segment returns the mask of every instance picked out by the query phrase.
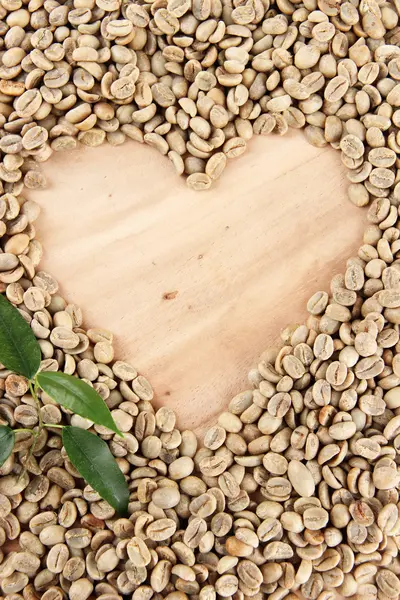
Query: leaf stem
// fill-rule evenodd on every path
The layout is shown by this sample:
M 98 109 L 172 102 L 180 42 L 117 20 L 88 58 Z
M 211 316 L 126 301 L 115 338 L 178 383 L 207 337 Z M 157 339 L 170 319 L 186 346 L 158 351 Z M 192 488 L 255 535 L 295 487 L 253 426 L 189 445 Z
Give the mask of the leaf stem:
M 52 428 L 57 428 L 62 429 L 66 426 L 62 425 L 47 423 L 45 423 L 44 422 L 43 427 Z
M 30 449 L 29 453 L 25 462 L 25 467 L 24 471 L 26 471 L 30 460 L 32 456 L 39 436 L 44 426 L 42 417 L 41 410 L 40 402 L 37 395 L 37 390 L 36 377 L 35 382 L 33 386 L 32 381 L 28 379 L 29 388 L 36 405 L 38 415 L 39 425 L 37 430 L 34 434 L 34 439 Z
M 29 380 L 29 386 L 31 393 L 32 396 L 35 401 L 37 409 L 39 422 L 39 434 L 43 427 L 43 423 L 40 404 L 37 393 L 37 383 L 36 378 L 33 386 L 31 380 Z
M 14 430 L 15 433 L 20 432 L 27 432 L 33 435 L 35 435 L 35 431 L 31 430 L 33 429 L 25 428 L 19 428 Z

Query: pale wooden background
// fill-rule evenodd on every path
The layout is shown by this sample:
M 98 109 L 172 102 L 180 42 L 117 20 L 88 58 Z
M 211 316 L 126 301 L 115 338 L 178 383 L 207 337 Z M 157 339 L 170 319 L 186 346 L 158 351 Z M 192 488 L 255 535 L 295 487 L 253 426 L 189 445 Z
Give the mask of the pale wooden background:
M 29 194 L 41 204 L 43 211 L 38 224 L 38 235 L 46 249 L 43 267 L 58 277 L 65 297 L 83 307 L 86 326 L 102 326 L 116 333 L 117 358 L 126 359 L 147 376 L 156 389 L 156 406 L 168 404 L 176 410 L 180 427 L 202 429 L 224 408 L 234 394 L 246 388 L 247 371 L 255 365 L 262 351 L 277 342 L 281 329 L 290 323 L 303 322 L 307 298 L 318 289 L 327 289 L 332 274 L 343 268 L 346 259 L 357 251 L 365 224 L 365 213 L 350 204 L 345 193 L 347 182 L 338 154 L 331 149 L 316 149 L 307 144 L 300 132 L 282 138 L 275 136 L 254 139 L 247 154 L 231 162 L 221 180 L 208 192 L 196 193 L 187 189 L 184 181 L 177 178 L 168 160 L 147 147 L 131 142 L 120 147 L 82 148 L 73 152 L 55 154 L 44 167 L 49 180 L 49 189 Z M 163 294 L 176 291 L 175 299 L 164 299 Z

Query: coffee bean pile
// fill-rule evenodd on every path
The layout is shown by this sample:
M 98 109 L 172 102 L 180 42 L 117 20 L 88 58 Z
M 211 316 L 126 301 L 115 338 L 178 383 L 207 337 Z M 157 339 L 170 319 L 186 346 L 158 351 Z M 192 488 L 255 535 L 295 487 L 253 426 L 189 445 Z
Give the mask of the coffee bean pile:
M 14 452 L 0 470 L 0 600 L 124 600 L 264 600 L 296 600 L 298 592 L 307 600 L 333 600 L 336 595 L 357 600 L 397 600 L 400 595 L 400 502 L 400 246 L 399 205 L 400 46 L 399 3 L 370 0 L 339 2 L 331 0 L 160 0 L 138 3 L 115 0 L 29 0 L 0 0 L 0 290 L 19 309 L 40 342 L 43 370 L 58 370 L 82 378 L 96 389 L 109 407 L 124 438 L 66 411 L 41 392 L 41 420 L 54 427 L 43 429 L 30 456 L 39 415 L 24 378 L 0 368 L 0 423 L 27 430 L 18 433 Z M 282 349 L 265 351 L 257 367 L 249 373 L 249 389 L 235 396 L 199 445 L 192 431 L 179 431 L 171 408 L 154 409 L 152 385 L 129 364 L 115 359 L 112 333 L 102 329 L 84 329 L 81 309 L 61 297 L 56 279 L 39 268 L 43 250 L 34 230 L 40 207 L 26 197 L 24 188 L 39 189 L 47 183 L 39 165 L 55 152 L 74 148 L 78 142 L 94 147 L 106 140 L 116 146 L 128 138 L 149 144 L 167 156 L 192 189 L 207 189 L 230 160 L 242 154 L 253 134 L 286 133 L 289 127 L 302 128 L 311 144 L 337 148 L 348 171 L 350 201 L 367 208 L 368 225 L 358 255 L 348 260 L 345 273 L 334 276 L 329 292 L 316 292 L 308 302 L 308 322 L 282 332 Z M 130 486 L 129 514 L 121 517 L 82 480 L 67 458 L 57 425 L 66 422 L 93 431 L 107 442 Z
M 118 146 L 127 138 L 151 145 L 170 159 L 177 172 L 186 176 L 189 187 L 198 190 L 206 189 L 221 175 L 228 161 L 242 155 L 253 134 L 286 133 L 289 127 L 304 128 L 308 141 L 317 146 L 331 145 L 341 149 L 344 164 L 351 169 L 350 199 L 357 204 L 365 205 L 373 197 L 381 197 L 395 183 L 393 169 L 399 145 L 398 136 L 400 92 L 398 9 L 397 2 L 316 0 L 298 1 L 283 0 L 159 0 L 137 3 L 127 0 L 82 0 L 60 3 L 55 0 L 5 0 L 0 6 L 0 104 L 1 150 L 0 181 L 21 192 L 22 182 L 29 188 L 42 188 L 46 182 L 36 163 L 47 160 L 53 152 L 76 148 L 77 142 L 96 147 L 105 141 Z

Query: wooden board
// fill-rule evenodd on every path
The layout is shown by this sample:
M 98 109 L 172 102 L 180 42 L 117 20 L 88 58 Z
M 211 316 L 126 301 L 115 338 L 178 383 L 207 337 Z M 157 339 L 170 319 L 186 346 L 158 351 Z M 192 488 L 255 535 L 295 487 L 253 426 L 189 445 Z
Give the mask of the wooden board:
M 119 147 L 81 148 L 71 153 L 56 153 L 44 167 L 49 180 L 49 189 L 29 194 L 41 204 L 43 211 L 38 223 L 38 236 L 46 247 L 43 268 L 58 277 L 64 296 L 84 308 L 85 326 L 102 326 L 115 332 L 117 357 L 128 360 L 150 379 L 156 391 L 155 405 L 169 405 L 177 411 L 179 426 L 200 430 L 210 423 L 236 393 L 246 388 L 247 373 L 264 349 L 277 343 L 281 329 L 291 323 L 301 322 L 306 318 L 305 303 L 310 295 L 320 289 L 327 289 L 333 273 L 343 269 L 346 260 L 358 250 L 365 225 L 365 214 L 346 199 L 347 180 L 339 155 L 329 148 L 317 149 L 308 145 L 301 133 L 295 132 L 283 138 L 275 136 L 254 139 L 247 154 L 231 162 L 221 180 L 209 192 L 197 193 L 188 190 L 183 180 L 177 178 L 169 161 L 148 147 L 131 142 Z

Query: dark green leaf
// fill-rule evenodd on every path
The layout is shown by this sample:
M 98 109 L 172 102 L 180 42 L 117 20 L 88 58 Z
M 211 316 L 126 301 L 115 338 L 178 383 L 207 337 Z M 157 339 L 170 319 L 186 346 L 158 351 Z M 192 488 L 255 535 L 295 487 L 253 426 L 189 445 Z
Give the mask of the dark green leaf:
M 121 436 L 122 435 L 114 421 L 110 412 L 104 401 L 96 391 L 83 381 L 75 377 L 59 372 L 40 372 L 37 377 L 37 381 L 42 390 L 43 390 L 59 404 L 77 414 L 92 421 L 97 424 L 108 428 Z
M 30 327 L 19 312 L 4 296 L 0 294 L 0 362 L 7 368 L 30 379 L 34 377 L 40 367 L 41 355 L 40 347 Z
M 106 442 L 96 435 L 78 427 L 68 426 L 63 428 L 62 438 L 65 449 L 71 462 L 90 486 L 96 490 L 119 514 L 126 514 L 129 500 L 129 492 L 127 483 L 112 454 Z
M 14 432 L 10 427 L 6 426 L 0 426 L 0 468 L 10 455 L 13 449 L 15 442 L 15 436 Z

